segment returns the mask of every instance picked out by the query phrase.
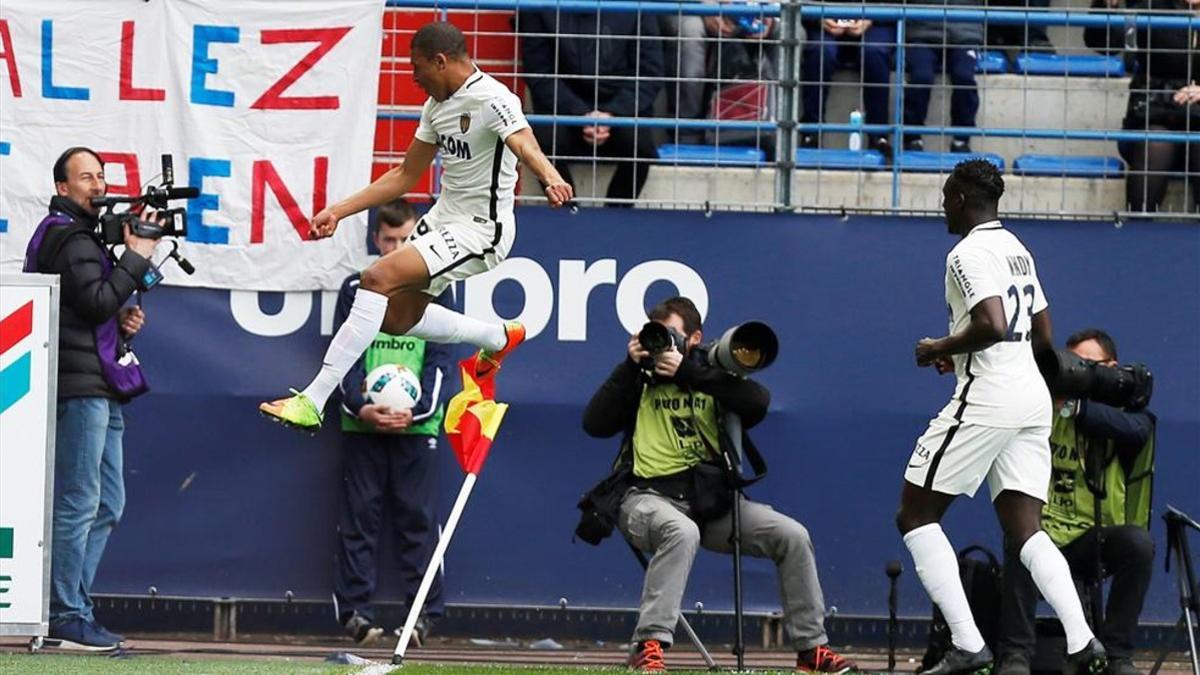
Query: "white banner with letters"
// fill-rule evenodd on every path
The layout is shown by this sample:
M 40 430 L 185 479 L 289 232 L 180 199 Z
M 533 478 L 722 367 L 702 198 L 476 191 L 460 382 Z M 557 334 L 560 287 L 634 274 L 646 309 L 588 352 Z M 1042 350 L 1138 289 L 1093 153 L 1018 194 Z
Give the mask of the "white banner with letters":
M 58 154 L 77 144 L 97 149 L 105 160 L 110 195 L 134 195 L 141 186 L 160 183 L 161 154 L 173 154 L 175 185 L 198 187 L 200 196 L 171 203 L 187 207 L 187 236 L 179 250 L 197 269 L 190 277 L 169 261 L 162 266 L 168 284 L 236 289 L 277 290 L 333 289 L 366 262 L 365 214 L 343 220 L 333 239 L 308 241 L 307 224 L 315 211 L 354 192 L 369 181 L 373 148 L 384 0 L 174 0 L 167 2 L 92 0 L 7 0 L 0 7 L 0 272 L 19 272 L 27 242 L 53 193 L 52 166 Z M 156 262 L 169 251 L 169 245 L 160 245 Z

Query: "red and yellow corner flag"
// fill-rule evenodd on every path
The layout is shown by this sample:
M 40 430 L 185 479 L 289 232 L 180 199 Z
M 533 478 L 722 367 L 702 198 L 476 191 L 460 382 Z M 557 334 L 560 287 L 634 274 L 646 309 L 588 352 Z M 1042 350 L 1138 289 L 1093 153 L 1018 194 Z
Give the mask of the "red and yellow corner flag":
M 495 370 L 479 380 L 475 378 L 478 353 L 459 362 L 463 385 L 463 390 L 451 398 L 448 404 L 444 427 L 453 450 L 464 471 L 469 474 L 477 474 L 481 471 L 493 441 L 509 405 L 495 402 Z

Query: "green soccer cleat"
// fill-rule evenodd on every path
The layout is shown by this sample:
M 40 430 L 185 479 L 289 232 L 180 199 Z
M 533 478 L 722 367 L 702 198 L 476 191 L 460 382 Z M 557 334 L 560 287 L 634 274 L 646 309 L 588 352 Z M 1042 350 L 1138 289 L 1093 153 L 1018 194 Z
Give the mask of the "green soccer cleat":
M 291 388 L 292 397 L 261 403 L 259 407 L 260 413 L 272 420 L 285 426 L 313 433 L 319 430 L 323 420 L 323 416 L 308 396 Z

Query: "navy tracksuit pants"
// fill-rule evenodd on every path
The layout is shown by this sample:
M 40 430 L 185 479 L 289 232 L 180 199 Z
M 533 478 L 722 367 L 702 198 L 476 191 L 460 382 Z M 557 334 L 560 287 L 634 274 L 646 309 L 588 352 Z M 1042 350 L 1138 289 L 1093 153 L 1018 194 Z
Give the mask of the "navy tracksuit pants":
M 436 437 L 419 435 L 344 433 L 343 438 L 343 479 L 345 491 L 338 528 L 339 535 L 335 559 L 334 590 L 339 622 L 344 623 L 355 611 L 371 622 L 375 618 L 370 604 L 380 566 L 378 552 L 385 510 L 389 516 L 406 604 L 414 598 L 438 539 L 436 512 L 438 442 Z M 424 614 L 435 617 L 443 613 L 441 574 L 436 577 L 426 600 Z

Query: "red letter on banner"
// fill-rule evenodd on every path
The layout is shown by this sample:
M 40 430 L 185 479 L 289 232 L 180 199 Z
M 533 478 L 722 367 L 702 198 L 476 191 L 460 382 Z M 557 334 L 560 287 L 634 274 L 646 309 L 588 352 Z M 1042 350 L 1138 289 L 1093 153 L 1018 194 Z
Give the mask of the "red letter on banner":
M 280 95 L 294 84 L 337 44 L 350 30 L 351 30 L 351 26 L 335 28 L 263 30 L 261 36 L 262 44 L 317 42 L 317 46 L 265 92 L 251 105 L 251 109 L 339 109 L 340 103 L 338 96 L 303 96 L 287 97 Z
M 119 100 L 163 101 L 165 97 L 165 90 L 161 89 L 136 87 L 132 84 L 133 74 L 134 39 L 134 20 L 122 22 L 121 47 L 119 73 Z
M 138 196 L 141 192 L 141 184 L 138 159 L 135 153 L 98 152 L 105 164 L 120 164 L 124 167 L 125 184 L 118 184 L 108 183 L 108 193 L 117 196 Z
M 277 200 L 302 240 L 306 241 L 311 239 L 309 218 L 302 213 L 295 199 L 282 181 L 271 162 L 267 160 L 258 160 L 253 163 L 252 178 L 252 194 L 251 243 L 262 243 L 264 239 L 265 205 L 265 187 L 269 185 Z M 314 166 L 313 203 L 313 215 L 325 208 L 327 191 L 328 157 L 315 157 Z
M 22 97 L 22 91 L 17 67 L 15 54 L 13 50 L 8 20 L 3 18 L 0 22 L 0 47 L 3 51 L 0 54 L 0 59 L 4 60 L 6 64 L 9 77 L 11 82 L 10 86 L 14 97 Z

